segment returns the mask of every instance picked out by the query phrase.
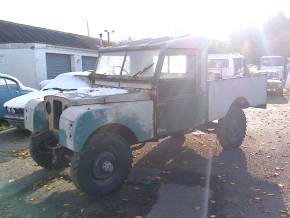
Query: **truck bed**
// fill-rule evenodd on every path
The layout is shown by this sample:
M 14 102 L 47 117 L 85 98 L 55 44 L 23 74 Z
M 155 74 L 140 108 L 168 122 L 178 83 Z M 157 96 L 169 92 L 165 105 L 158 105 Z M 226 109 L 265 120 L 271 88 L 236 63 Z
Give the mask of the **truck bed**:
M 250 107 L 255 107 L 266 104 L 267 97 L 267 93 L 266 89 L 267 83 L 266 75 L 260 74 L 262 75 L 253 75 L 245 77 L 225 79 L 223 80 L 208 81 L 208 121 L 213 121 L 224 117 L 232 104 L 234 102 L 238 99 L 243 101 L 244 99 L 248 103 Z

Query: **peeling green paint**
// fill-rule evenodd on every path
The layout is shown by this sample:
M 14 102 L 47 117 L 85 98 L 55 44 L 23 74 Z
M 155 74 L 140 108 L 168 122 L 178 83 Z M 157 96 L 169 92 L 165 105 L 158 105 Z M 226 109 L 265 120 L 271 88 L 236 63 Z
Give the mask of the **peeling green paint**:
M 67 146 L 66 143 L 67 135 L 65 130 L 61 129 L 59 131 L 59 138 L 60 144 L 65 145 L 63 146 Z
M 142 123 L 143 121 L 138 116 L 134 110 L 130 109 L 127 104 L 124 108 L 124 104 L 120 104 L 119 107 L 102 108 L 94 110 L 88 110 L 81 114 L 75 121 L 71 132 L 67 129 L 60 129 L 59 136 L 59 141 L 61 145 L 68 147 L 76 151 L 81 151 L 85 144 L 88 138 L 97 130 L 107 125 L 116 124 L 122 125 L 130 129 L 134 133 L 136 137 L 139 142 L 146 141 L 154 136 L 153 125 L 149 128 L 146 129 Z M 72 140 L 73 148 L 67 144 L 67 140 Z M 153 119 L 153 115 L 149 115 L 147 119 Z M 146 108 L 145 111 L 137 111 L 142 113 L 146 113 Z M 150 121 L 153 123 L 153 120 Z M 71 136 L 67 135 L 70 134 Z M 73 138 L 66 138 L 71 137 Z
M 45 117 L 44 106 L 44 102 L 40 102 L 35 108 L 33 115 L 33 132 L 37 132 L 41 131 L 48 130 L 48 121 Z
M 109 117 L 105 116 L 104 115 L 104 111 L 97 111 L 97 113 L 93 113 L 92 111 L 88 111 L 81 117 L 80 117 L 76 123 L 76 127 L 73 132 L 74 150 L 76 151 L 80 151 L 83 147 L 86 141 L 90 136 L 90 135 L 103 126 L 110 124 L 119 124 L 128 127 L 136 136 L 139 142 L 140 141 L 144 141 L 152 137 L 153 132 L 144 130 L 142 127 L 134 117 L 125 116 L 118 116 L 116 113 L 114 117 L 107 118 Z
M 207 122 L 208 104 L 208 100 L 207 96 L 197 96 L 195 104 L 196 106 L 196 113 L 194 125 L 197 126 L 199 126 L 205 124 L 205 122 Z

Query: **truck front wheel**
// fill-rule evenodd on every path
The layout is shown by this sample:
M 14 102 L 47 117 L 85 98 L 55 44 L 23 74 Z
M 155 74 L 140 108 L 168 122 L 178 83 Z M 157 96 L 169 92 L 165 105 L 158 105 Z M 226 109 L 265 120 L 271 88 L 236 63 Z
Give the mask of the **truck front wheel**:
M 226 116 L 218 121 L 217 130 L 217 135 L 219 139 L 221 146 L 226 150 L 227 150 L 239 147 L 242 143 L 246 134 L 246 128 L 247 128 L 245 115 L 242 109 L 237 107 L 231 107 Z
M 122 183 L 127 177 L 131 167 L 132 159 L 132 155 L 129 143 L 120 135 L 112 133 L 100 133 L 95 134 L 90 138 L 81 152 L 75 153 L 71 165 L 71 173 L 72 179 L 77 188 L 89 195 L 97 197 L 107 194 L 119 188 Z
M 60 169 L 64 168 L 69 165 L 69 161 L 70 160 L 65 157 L 66 152 L 65 148 L 61 147 L 57 148 L 57 140 L 53 135 L 51 132 L 46 132 L 42 133 L 32 134 L 30 138 L 30 154 L 33 160 L 39 165 L 44 168 L 49 169 Z

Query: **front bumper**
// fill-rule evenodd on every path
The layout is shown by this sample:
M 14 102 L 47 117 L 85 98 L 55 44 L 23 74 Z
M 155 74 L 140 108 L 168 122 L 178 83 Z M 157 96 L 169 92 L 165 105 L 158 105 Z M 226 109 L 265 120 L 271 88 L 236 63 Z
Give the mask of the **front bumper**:
M 24 124 L 24 116 L 22 115 L 5 115 L 5 120 L 7 120 L 8 121 L 10 125 L 14 126 L 20 129 L 25 129 Z

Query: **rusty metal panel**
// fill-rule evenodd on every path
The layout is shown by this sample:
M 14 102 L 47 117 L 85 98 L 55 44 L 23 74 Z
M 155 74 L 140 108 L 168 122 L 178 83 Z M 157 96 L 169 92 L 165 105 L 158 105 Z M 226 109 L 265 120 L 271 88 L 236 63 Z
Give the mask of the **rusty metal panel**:
M 195 105 L 196 95 L 195 91 L 194 80 L 189 78 L 185 79 L 171 79 L 159 80 L 158 84 L 157 107 L 157 135 L 163 135 L 172 133 L 193 128 L 196 113 L 195 113 L 197 105 Z

